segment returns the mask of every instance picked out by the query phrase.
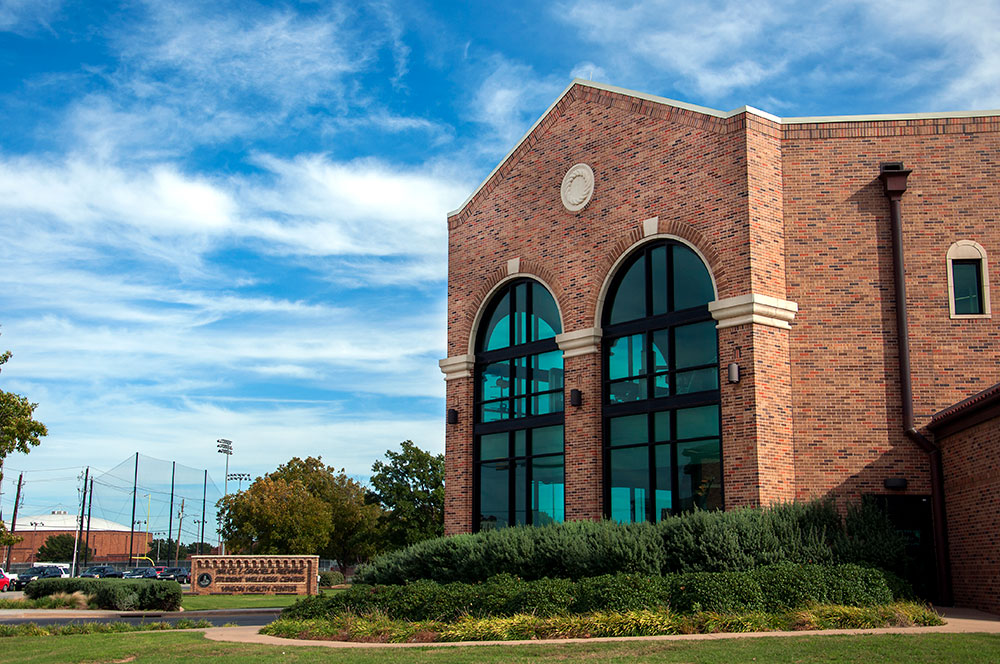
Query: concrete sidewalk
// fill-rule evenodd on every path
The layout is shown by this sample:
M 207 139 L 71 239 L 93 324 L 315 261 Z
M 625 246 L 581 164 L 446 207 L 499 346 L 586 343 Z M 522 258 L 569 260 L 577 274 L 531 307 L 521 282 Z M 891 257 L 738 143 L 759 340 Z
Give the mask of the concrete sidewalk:
M 0 609 L 0 624 L 6 619 L 26 619 L 30 618 L 47 619 L 70 619 L 74 618 L 87 619 L 126 618 L 156 618 L 161 617 L 197 619 L 222 615 L 247 615 L 272 614 L 276 616 L 280 613 L 281 608 L 263 608 L 216 609 L 183 611 L 122 611 L 78 609 Z
M 947 623 L 941 626 L 925 627 L 829 630 L 752 632 L 748 633 L 722 633 L 633 637 L 580 638 L 547 640 L 422 643 L 389 644 L 307 640 L 282 638 L 258 634 L 258 627 L 233 627 L 211 628 L 202 630 L 208 639 L 216 641 L 275 645 L 338 648 L 399 648 L 428 647 L 537 645 L 541 643 L 589 643 L 635 641 L 707 640 L 745 638 L 829 635 L 951 633 L 989 633 L 1000 634 L 1000 616 L 970 609 L 934 607 Z

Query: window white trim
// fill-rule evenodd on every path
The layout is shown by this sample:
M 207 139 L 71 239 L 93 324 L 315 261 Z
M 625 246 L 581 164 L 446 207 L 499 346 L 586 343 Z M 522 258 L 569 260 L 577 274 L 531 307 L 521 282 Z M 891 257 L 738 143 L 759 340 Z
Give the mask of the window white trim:
M 946 260 L 947 282 L 950 318 L 955 319 L 964 319 L 991 318 L 991 304 L 988 263 L 986 251 L 980 244 L 971 240 L 959 240 L 951 245 L 948 250 Z M 953 270 L 952 264 L 954 260 L 979 260 L 981 264 L 980 276 L 983 301 L 983 314 L 955 314 L 955 305 Z

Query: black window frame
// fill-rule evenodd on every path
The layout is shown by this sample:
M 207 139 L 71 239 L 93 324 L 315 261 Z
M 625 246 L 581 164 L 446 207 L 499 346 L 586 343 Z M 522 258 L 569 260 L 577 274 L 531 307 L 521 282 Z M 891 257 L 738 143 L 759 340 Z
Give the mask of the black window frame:
M 983 272 L 983 260 L 980 258 L 965 258 L 959 259 L 957 258 L 950 261 L 952 288 L 951 294 L 955 315 L 962 316 L 983 316 L 986 312 Z M 978 305 L 978 311 L 972 312 L 958 312 L 959 297 L 958 290 L 959 285 L 956 276 L 955 267 L 961 265 L 970 265 L 975 267 L 977 301 Z
M 530 316 L 534 310 L 534 285 L 538 286 L 555 299 L 543 284 L 531 278 L 518 278 L 508 282 L 493 294 L 483 313 L 475 344 L 473 449 L 472 454 L 472 513 L 472 531 L 479 532 L 481 522 L 481 471 L 483 464 L 506 462 L 508 466 L 508 525 L 512 525 L 516 510 L 516 474 L 509 464 L 525 463 L 525 484 L 524 489 L 525 525 L 533 525 L 533 512 L 531 508 L 532 468 L 534 459 L 563 457 L 564 515 L 565 508 L 565 386 L 555 389 L 531 392 L 531 358 L 546 353 L 560 351 L 555 337 L 515 344 L 517 332 L 515 323 L 517 307 L 516 287 L 527 283 L 525 312 Z M 526 383 L 528 387 L 524 394 L 516 394 L 512 384 L 506 397 L 482 401 L 482 371 L 487 365 L 499 362 L 508 362 L 512 368 L 518 359 L 528 359 Z M 509 317 L 508 346 L 499 349 L 479 351 L 485 345 L 486 325 L 504 296 L 508 296 Z M 536 430 L 557 425 L 562 427 L 563 451 L 541 454 L 533 454 L 533 435 Z M 530 414 L 532 398 L 562 393 L 559 411 L 517 417 L 513 416 L 515 399 L 523 399 Z M 504 433 L 508 436 L 508 456 L 484 459 L 480 456 L 482 436 Z M 482 421 L 482 405 L 504 402 L 508 402 L 508 411 L 512 416 L 503 419 L 486 422 Z M 523 454 L 515 454 L 515 435 L 521 431 L 525 431 L 525 449 Z M 561 333 L 561 322 L 555 334 Z
M 611 519 L 611 454 L 613 450 L 647 447 L 648 487 L 646 502 L 646 521 L 657 521 L 655 513 L 656 471 L 655 454 L 658 445 L 670 444 L 672 514 L 680 513 L 678 447 L 680 443 L 719 439 L 720 509 L 724 509 L 725 503 L 722 445 L 721 398 L 721 369 L 719 364 L 718 337 L 716 332 L 716 358 L 715 363 L 685 366 L 684 372 L 713 367 L 717 370 L 716 389 L 680 394 L 676 394 L 676 350 L 674 329 L 682 326 L 714 320 L 706 304 L 674 312 L 674 290 L 670 281 L 673 274 L 673 252 L 670 248 L 675 245 L 691 250 L 683 243 L 668 239 L 649 242 L 632 252 L 620 265 L 609 287 L 602 314 L 601 390 L 602 408 L 602 511 L 604 518 Z M 645 379 L 647 398 L 611 404 L 611 384 L 629 379 L 610 380 L 610 361 L 611 349 L 615 340 L 635 334 L 644 334 L 645 371 L 632 379 Z M 609 323 L 615 297 L 626 274 L 641 256 L 644 260 L 645 317 L 613 324 Z M 718 436 L 678 439 L 676 435 L 677 421 L 676 410 L 711 405 L 717 406 L 719 417 Z M 617 417 L 646 414 L 647 437 L 644 443 L 611 446 L 611 420 Z M 666 247 L 665 269 L 667 280 L 667 313 L 653 315 L 653 285 L 651 252 L 658 247 Z M 667 371 L 654 371 L 652 367 L 653 349 L 653 332 L 669 330 Z M 670 435 L 668 440 L 658 440 L 655 434 L 654 421 L 655 413 L 670 411 Z M 656 376 L 670 376 L 670 396 L 654 397 Z

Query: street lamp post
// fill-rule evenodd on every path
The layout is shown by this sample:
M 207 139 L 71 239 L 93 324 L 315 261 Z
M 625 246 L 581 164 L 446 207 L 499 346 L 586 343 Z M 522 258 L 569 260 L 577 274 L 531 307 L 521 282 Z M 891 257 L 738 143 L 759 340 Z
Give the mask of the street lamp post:
M 37 527 L 46 525 L 42 522 L 37 522 L 33 521 L 29 523 L 33 527 L 32 544 L 32 565 L 37 561 L 37 543 Z
M 233 453 L 231 440 L 221 438 L 217 440 L 217 451 L 222 454 L 226 455 L 225 477 L 224 484 L 224 497 L 228 496 L 228 468 L 229 458 Z M 225 555 L 225 541 L 220 541 L 221 554 Z

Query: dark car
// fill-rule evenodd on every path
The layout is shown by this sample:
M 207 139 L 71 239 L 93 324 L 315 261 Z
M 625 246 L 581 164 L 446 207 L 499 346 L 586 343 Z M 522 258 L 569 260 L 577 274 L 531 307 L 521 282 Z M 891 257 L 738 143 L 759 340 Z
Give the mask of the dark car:
M 59 567 L 53 566 L 44 566 L 40 567 L 33 567 L 19 575 L 17 582 L 17 589 L 21 590 L 32 581 L 42 578 L 62 578 L 63 572 Z
M 79 576 L 83 578 L 122 578 L 123 574 L 122 572 L 110 566 L 92 566 L 83 571 Z
M 129 579 L 132 578 L 141 578 L 146 568 L 132 568 L 127 570 L 123 574 L 123 578 Z
M 151 567 L 148 568 L 142 568 L 139 570 L 137 575 L 129 578 L 154 579 L 160 579 L 160 573 L 158 569 Z
M 159 578 L 165 580 L 174 580 L 185 585 L 190 583 L 190 573 L 188 569 L 180 567 L 168 567 L 161 572 Z

